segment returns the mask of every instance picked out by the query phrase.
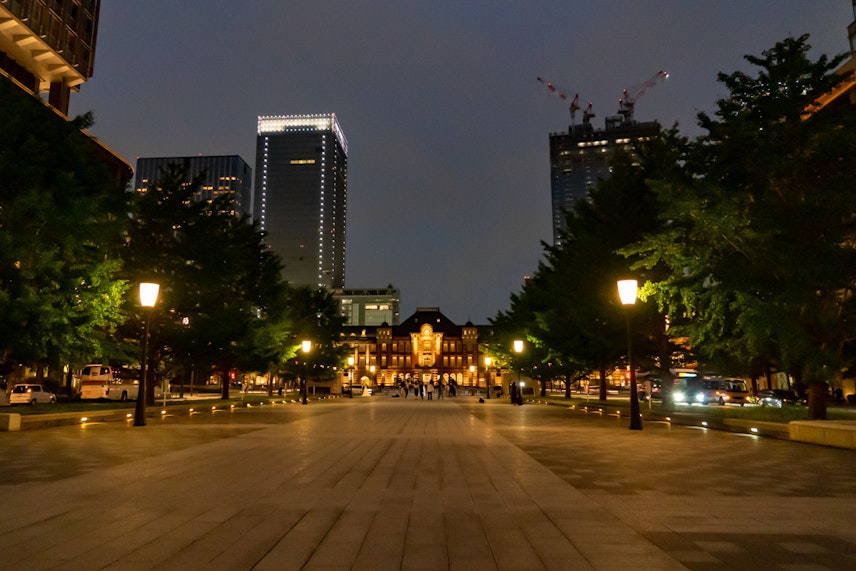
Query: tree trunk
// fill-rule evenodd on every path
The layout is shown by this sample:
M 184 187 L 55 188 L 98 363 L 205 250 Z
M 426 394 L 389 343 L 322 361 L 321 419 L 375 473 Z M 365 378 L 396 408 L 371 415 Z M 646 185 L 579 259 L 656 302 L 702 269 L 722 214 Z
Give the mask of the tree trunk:
M 566 374 L 565 391 L 565 398 L 570 400 L 571 396 L 571 387 L 572 373 L 569 369 Z
M 607 401 L 606 370 L 606 364 L 601 361 L 599 369 L 600 376 L 599 389 L 599 400 L 603 401 Z
M 826 383 L 814 382 L 809 385 L 808 394 L 809 398 L 808 409 L 810 420 L 824 420 L 827 418 L 826 395 Z

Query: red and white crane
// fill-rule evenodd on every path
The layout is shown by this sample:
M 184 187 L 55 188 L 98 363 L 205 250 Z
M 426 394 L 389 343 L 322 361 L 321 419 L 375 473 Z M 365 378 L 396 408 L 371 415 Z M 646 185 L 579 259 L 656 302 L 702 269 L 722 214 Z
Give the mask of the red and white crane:
M 579 100 L 579 94 L 577 93 L 571 97 L 569 92 L 557 87 L 552 83 L 547 81 L 540 77 L 537 77 L 536 80 L 543 85 L 553 94 L 563 101 L 569 102 L 569 108 L 572 127 L 575 123 L 575 112 L 580 109 Z
M 633 122 L 634 108 L 637 100 L 646 93 L 646 91 L 657 84 L 670 76 L 665 70 L 660 70 L 650 78 L 640 85 L 627 90 L 623 90 L 623 97 L 619 99 L 619 108 L 618 113 L 624 116 L 626 122 Z

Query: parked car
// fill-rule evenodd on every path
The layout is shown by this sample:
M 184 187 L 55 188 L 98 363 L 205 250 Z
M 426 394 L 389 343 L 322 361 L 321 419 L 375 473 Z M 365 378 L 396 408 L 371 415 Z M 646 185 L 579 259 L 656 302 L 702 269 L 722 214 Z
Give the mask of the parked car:
M 757 398 L 760 405 L 781 408 L 784 404 L 793 405 L 805 405 L 806 401 L 794 392 L 789 390 L 779 389 L 765 389 L 758 392 Z
M 28 404 L 33 406 L 43 403 L 56 403 L 56 396 L 52 393 L 48 391 L 40 384 L 15 384 L 9 399 L 11 405 L 20 404 Z

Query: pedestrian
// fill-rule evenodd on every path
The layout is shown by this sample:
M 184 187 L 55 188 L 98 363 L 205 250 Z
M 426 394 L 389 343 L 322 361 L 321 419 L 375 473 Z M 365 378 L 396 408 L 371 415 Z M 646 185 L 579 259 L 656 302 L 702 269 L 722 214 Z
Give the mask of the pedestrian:
M 457 392 L 456 387 L 457 383 L 456 382 L 453 378 L 450 378 L 449 385 L 449 392 L 450 396 L 455 397 Z
M 510 399 L 512 404 L 518 404 L 518 388 L 516 383 L 513 380 L 510 385 Z
M 438 399 L 442 399 L 444 395 L 444 390 L 445 382 L 444 378 L 440 377 L 438 377 L 436 384 L 437 389 Z
M 433 394 L 434 386 L 432 381 L 429 381 L 426 386 L 425 390 L 427 393 L 427 400 L 433 400 Z

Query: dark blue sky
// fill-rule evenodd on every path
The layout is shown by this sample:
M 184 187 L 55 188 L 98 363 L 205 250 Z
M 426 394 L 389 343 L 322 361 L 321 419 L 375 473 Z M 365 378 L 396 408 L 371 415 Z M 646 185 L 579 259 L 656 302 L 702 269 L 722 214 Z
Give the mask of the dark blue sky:
M 684 134 L 697 135 L 695 113 L 710 110 L 725 91 L 716 81 L 716 73 L 747 69 L 741 56 L 759 53 L 788 36 L 810 33 L 815 56 L 848 50 L 846 27 L 853 19 L 850 0 L 629 0 L 371 1 L 181 0 L 111 0 L 102 3 L 94 77 L 72 96 L 71 115 L 92 109 L 97 120 L 92 132 L 135 166 L 136 157 L 205 154 L 238 154 L 254 167 L 257 115 L 336 113 L 350 143 L 346 287 L 384 287 L 390 283 L 402 289 L 402 320 L 420 306 L 438 306 L 452 321 L 481 323 L 508 307 L 509 294 L 519 290 L 524 276 L 533 272 L 543 254 L 541 241 L 551 241 L 548 133 L 568 129 L 568 109 L 535 81 L 539 75 L 593 102 L 596 127 L 617 111 L 621 90 L 641 83 L 663 68 L 672 76 L 649 91 L 636 105 L 636 119 L 679 125 Z

